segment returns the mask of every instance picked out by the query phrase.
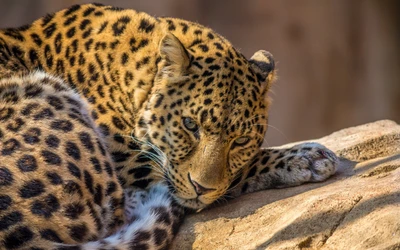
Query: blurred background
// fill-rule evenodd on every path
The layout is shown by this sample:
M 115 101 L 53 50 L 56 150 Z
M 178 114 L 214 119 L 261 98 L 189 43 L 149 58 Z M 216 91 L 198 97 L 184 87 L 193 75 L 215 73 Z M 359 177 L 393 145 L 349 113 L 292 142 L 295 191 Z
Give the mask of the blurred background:
M 100 1 L 96 2 L 127 8 L 132 8 L 158 16 L 171 16 L 198 22 L 213 29 L 231 41 L 245 56 L 250 57 L 256 50 L 263 49 L 272 52 L 277 63 L 279 78 L 271 94 L 274 100 L 270 114 L 270 127 L 267 133 L 265 145 L 273 146 L 299 140 L 318 138 L 340 129 L 382 119 L 391 119 L 400 123 L 400 1 L 394 0 L 250 0 L 121 0 Z M 0 28 L 19 26 L 30 22 L 49 12 L 53 12 L 74 4 L 92 2 L 73 0 L 0 0 Z

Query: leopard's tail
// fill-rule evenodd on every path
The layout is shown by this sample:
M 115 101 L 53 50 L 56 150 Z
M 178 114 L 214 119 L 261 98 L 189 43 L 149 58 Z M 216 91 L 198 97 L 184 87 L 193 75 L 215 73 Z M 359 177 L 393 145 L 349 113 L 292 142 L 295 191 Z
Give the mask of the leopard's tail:
M 165 186 L 158 185 L 150 190 L 144 202 L 135 203 L 135 208 L 129 216 L 130 222 L 125 225 L 113 234 L 103 239 L 95 241 L 84 243 L 80 245 L 71 245 L 55 243 L 50 249 L 65 250 L 90 250 L 107 249 L 120 250 L 135 249 L 139 250 L 146 249 L 167 249 L 169 245 L 178 231 L 179 227 L 183 220 L 184 214 L 183 208 L 174 204 L 174 202 L 168 194 Z

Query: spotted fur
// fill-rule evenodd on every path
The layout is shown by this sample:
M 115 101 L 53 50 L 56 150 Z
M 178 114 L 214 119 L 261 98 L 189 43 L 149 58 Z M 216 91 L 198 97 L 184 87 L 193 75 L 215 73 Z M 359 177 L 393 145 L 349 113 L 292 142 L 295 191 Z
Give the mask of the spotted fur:
M 15 221 L 8 214 L 21 211 L 26 230 L 16 234 L 11 234 L 17 227 L 16 222 L 0 231 L 1 244 L 6 244 L 7 235 L 20 238 L 20 246 L 56 246 L 56 242 L 79 248 L 129 247 L 162 249 L 170 242 L 182 218 L 180 206 L 196 210 L 209 205 L 225 194 L 233 196 L 266 188 L 293 186 L 306 182 L 324 180 L 335 172 L 337 157 L 320 144 L 302 145 L 289 149 L 260 149 L 267 128 L 269 101 L 268 92 L 275 77 L 275 67 L 272 55 L 261 49 L 248 60 L 224 38 L 210 29 L 195 23 L 173 18 L 155 18 L 140 12 L 95 4 L 75 6 L 44 17 L 24 27 L 0 30 L 0 77 L 4 86 L 0 86 L 0 111 L 7 117 L 7 110 L 12 109 L 21 113 L 32 100 L 25 97 L 31 79 L 35 77 L 34 86 L 47 90 L 35 96 L 38 110 L 33 109 L 27 118 L 15 116 L 9 122 L 0 122 L 1 134 L 0 158 L 7 163 L 0 177 L 9 189 L 0 189 L 2 194 L 10 193 L 12 201 L 17 197 L 24 206 L 9 206 L 0 212 L 0 219 Z M 79 219 L 80 230 L 86 225 L 85 233 L 73 233 L 80 238 L 74 239 L 68 226 L 76 225 L 65 216 L 65 207 L 73 203 L 64 187 L 72 178 L 82 191 L 87 219 Z M 60 204 L 57 208 L 44 204 L 38 207 L 39 213 L 51 212 L 46 219 L 38 220 L 31 207 L 35 199 L 43 203 L 51 193 Z M 38 166 L 32 171 L 20 172 L 18 162 L 26 149 L 32 149 L 33 158 Z M 31 190 L 31 186 L 43 188 L 36 197 L 21 197 L 21 189 Z M 44 238 L 39 231 L 51 226 L 58 236 Z M 113 195 L 107 193 L 107 184 L 115 182 Z M 50 171 L 59 184 L 53 184 L 47 175 Z M 27 73 L 38 69 L 45 72 L 34 75 Z M 48 143 L 46 138 L 54 134 L 57 138 Z M 131 188 L 147 190 L 135 194 Z M 74 171 L 69 170 L 69 161 L 75 165 Z M 127 197 L 129 203 L 124 206 L 122 197 Z M 159 184 L 168 185 L 168 191 Z
M 94 123 L 88 113 L 87 104 L 76 92 L 72 90 L 60 79 L 50 76 L 43 72 L 36 72 L 24 76 L 5 78 L 0 80 L 0 214 L 0 248 L 13 249 L 20 248 L 48 249 L 52 247 L 74 249 L 95 249 L 117 247 L 121 249 L 130 249 L 161 248 L 168 245 L 180 224 L 182 213 L 181 208 L 173 205 L 166 186 L 156 186 L 150 189 L 149 193 L 142 191 L 125 190 L 125 195 L 116 175 L 114 164 Z M 147 234 L 146 240 L 142 239 Z

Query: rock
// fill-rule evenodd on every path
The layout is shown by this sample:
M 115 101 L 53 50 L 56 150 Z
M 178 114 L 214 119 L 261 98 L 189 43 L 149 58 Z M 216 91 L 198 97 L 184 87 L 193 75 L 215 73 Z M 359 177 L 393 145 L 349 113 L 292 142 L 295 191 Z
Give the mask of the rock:
M 171 249 L 310 249 L 400 249 L 400 126 L 392 121 L 385 120 L 339 131 L 315 141 L 326 146 L 342 157 L 337 174 L 325 182 L 305 184 L 294 188 L 267 190 L 242 196 L 216 207 L 188 216 L 183 225 Z

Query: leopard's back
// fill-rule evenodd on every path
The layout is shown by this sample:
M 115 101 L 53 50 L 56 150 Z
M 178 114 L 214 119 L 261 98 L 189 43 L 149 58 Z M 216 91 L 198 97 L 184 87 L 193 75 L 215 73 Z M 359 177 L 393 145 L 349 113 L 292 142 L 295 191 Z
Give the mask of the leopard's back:
M 14 249 L 20 247 L 46 247 L 49 241 L 60 242 L 72 244 L 102 238 L 114 231 L 124 222 L 123 209 L 123 192 L 113 168 L 113 163 L 99 134 L 96 130 L 92 119 L 88 116 L 87 104 L 60 79 L 47 75 L 41 71 L 22 76 L 0 79 L 0 228 L 0 248 Z

